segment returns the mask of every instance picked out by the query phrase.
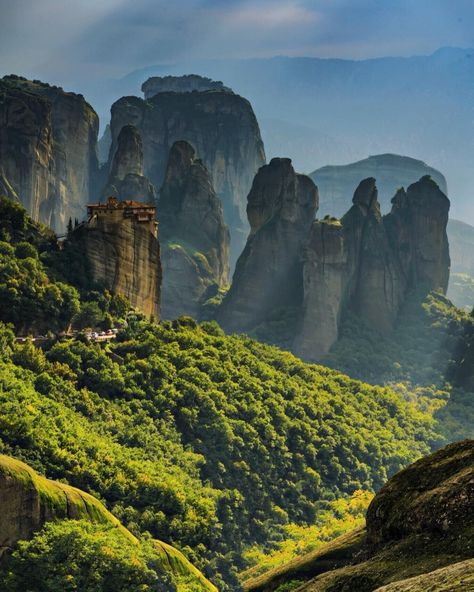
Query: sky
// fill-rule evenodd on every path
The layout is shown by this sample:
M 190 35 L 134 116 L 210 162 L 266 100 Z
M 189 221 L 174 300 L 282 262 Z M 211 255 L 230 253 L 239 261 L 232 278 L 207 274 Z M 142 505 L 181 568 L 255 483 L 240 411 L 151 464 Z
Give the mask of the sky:
M 193 59 L 268 57 L 277 55 L 358 58 L 428 54 L 443 46 L 474 47 L 474 0 L 154 0 L 0 0 L 0 73 L 16 73 L 56 83 L 77 85 L 82 80 L 120 77 L 135 69 L 157 64 L 166 64 Z

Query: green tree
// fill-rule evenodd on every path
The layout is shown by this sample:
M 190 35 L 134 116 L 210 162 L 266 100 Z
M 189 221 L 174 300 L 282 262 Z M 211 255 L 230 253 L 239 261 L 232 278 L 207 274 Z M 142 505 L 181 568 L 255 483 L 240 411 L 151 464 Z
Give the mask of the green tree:
M 7 568 L 0 572 L 1 589 L 5 592 L 101 592 L 173 592 L 177 589 L 170 577 L 159 568 L 160 558 L 151 543 L 140 545 L 132 543 L 118 528 L 92 524 L 85 521 L 64 521 L 48 524 L 29 541 L 21 541 L 9 560 Z

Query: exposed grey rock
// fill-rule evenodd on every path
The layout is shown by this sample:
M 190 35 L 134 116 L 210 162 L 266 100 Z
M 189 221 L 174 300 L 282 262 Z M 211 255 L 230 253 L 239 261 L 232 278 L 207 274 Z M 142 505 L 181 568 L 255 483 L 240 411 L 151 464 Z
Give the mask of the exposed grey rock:
M 229 277 L 229 231 L 224 222 L 222 205 L 213 188 L 209 172 L 201 161 L 196 157 L 194 148 L 187 141 L 176 141 L 171 148 L 164 182 L 159 194 L 158 215 L 160 222 L 160 236 L 162 244 L 163 283 L 162 302 L 162 318 L 175 318 L 181 315 L 199 316 L 203 300 L 211 287 L 222 288 L 227 285 Z
M 257 122 L 250 103 L 243 98 L 231 92 L 207 91 L 203 92 L 162 92 L 147 100 L 126 96 L 113 104 L 111 121 L 112 141 L 111 155 L 115 153 L 120 131 L 124 125 L 131 124 L 138 129 L 143 141 L 144 173 L 157 188 L 163 184 L 170 150 L 175 141 L 186 140 L 192 145 L 210 173 L 213 186 L 223 205 L 225 221 L 231 231 L 231 263 L 241 252 L 249 230 L 245 213 L 246 199 L 256 172 L 265 162 L 264 150 Z
M 255 177 L 248 199 L 247 213 L 251 229 L 245 248 L 237 263 L 232 284 L 219 313 L 219 321 L 228 331 L 247 331 L 266 320 L 273 310 L 283 307 L 299 305 L 302 298 L 302 251 L 318 206 L 318 193 L 316 187 L 309 177 L 295 173 L 290 158 L 274 158 L 269 164 L 261 168 Z

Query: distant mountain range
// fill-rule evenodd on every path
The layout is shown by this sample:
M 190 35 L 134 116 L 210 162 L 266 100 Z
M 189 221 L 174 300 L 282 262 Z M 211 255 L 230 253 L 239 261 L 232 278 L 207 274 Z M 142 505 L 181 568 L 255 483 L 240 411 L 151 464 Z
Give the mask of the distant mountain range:
M 307 173 L 327 164 L 345 164 L 375 154 L 391 152 L 405 155 L 425 161 L 445 174 L 452 203 L 452 216 L 474 223 L 474 175 L 472 171 L 474 159 L 474 49 L 442 48 L 431 55 L 402 58 L 390 57 L 358 61 L 333 59 L 276 57 L 268 59 L 193 61 L 150 67 L 132 72 L 120 80 L 106 81 L 101 89 L 92 88 L 86 94 L 106 123 L 110 104 L 119 97 L 130 94 L 140 95 L 141 83 L 152 75 L 197 73 L 220 80 L 251 101 L 260 123 L 268 158 L 277 155 L 291 157 L 297 170 Z

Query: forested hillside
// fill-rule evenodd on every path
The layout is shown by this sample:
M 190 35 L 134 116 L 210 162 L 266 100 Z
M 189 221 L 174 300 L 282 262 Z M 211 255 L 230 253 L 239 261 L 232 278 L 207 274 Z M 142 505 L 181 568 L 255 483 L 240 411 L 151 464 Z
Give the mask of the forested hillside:
M 60 251 L 48 232 L 32 224 L 19 206 L 6 201 L 1 225 L 3 257 L 0 272 L 0 290 L 10 297 L 9 309 L 1 307 L 0 452 L 23 460 L 48 477 L 62 480 L 97 496 L 135 534 L 148 532 L 154 537 L 176 545 L 222 589 L 236 585 L 236 571 L 249 565 L 248 549 L 272 549 L 288 535 L 290 525 L 311 525 L 323 511 L 331 510 L 327 503 L 360 489 L 378 489 L 389 476 L 442 442 L 430 412 L 388 389 L 370 386 L 323 367 L 306 364 L 290 354 L 243 336 L 226 336 L 214 322 L 197 323 L 188 317 L 155 325 L 136 315 L 126 317 L 126 303 L 98 290 L 87 290 L 86 275 L 72 242 Z M 89 341 L 84 335 L 56 338 L 58 328 L 119 322 L 123 323 L 116 340 L 105 345 Z M 34 332 L 51 328 L 51 337 L 38 343 L 14 341 L 14 332 Z M 77 287 L 65 282 L 70 277 Z M 13 318 L 13 326 L 4 323 Z
M 265 559 L 265 554 L 276 549 L 284 559 L 313 535 L 321 542 L 349 529 L 361 516 L 372 492 L 405 465 L 444 443 L 446 435 L 466 431 L 466 400 L 452 413 L 449 386 L 407 390 L 407 379 L 441 385 L 445 339 L 457 344 L 462 326 L 465 344 L 471 344 L 470 320 L 441 297 L 433 296 L 423 308 L 428 325 L 418 318 L 400 329 L 400 344 L 413 344 L 405 351 L 378 347 L 372 335 L 357 331 L 360 347 L 347 351 L 355 336 L 348 333 L 329 360 L 355 375 L 374 380 L 375 372 L 394 382 L 394 389 L 369 385 L 325 367 L 304 363 L 293 355 L 245 336 L 226 336 L 215 322 L 196 323 L 191 317 L 155 324 L 136 313 L 129 315 L 127 302 L 87 283 L 87 269 L 72 239 L 60 250 L 53 235 L 32 223 L 18 204 L 2 200 L 0 288 L 4 304 L 0 312 L 0 452 L 22 460 L 47 477 L 64 481 L 98 497 L 133 534 L 150 536 L 175 545 L 222 590 L 238 588 L 237 572 Z M 80 327 L 120 325 L 116 339 L 106 343 L 90 341 Z M 449 365 L 459 391 L 466 398 L 462 347 Z M 38 342 L 15 340 L 15 332 L 36 334 L 40 330 L 50 335 Z M 352 507 L 346 498 L 367 500 Z M 58 336 L 72 325 L 77 332 Z M 63 535 L 48 531 L 47 538 Z

